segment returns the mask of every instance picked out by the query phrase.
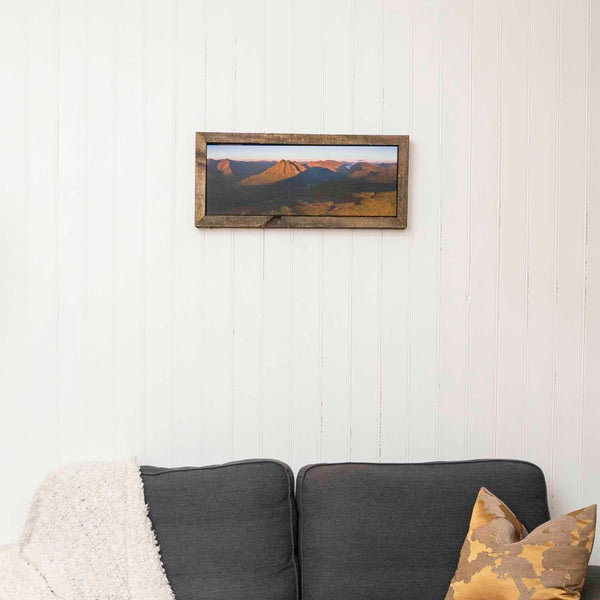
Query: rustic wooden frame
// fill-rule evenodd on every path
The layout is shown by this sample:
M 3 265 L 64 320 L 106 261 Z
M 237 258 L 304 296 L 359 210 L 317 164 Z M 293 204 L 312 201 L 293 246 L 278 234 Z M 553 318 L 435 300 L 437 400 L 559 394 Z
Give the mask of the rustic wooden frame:
M 360 228 L 405 229 L 407 225 L 407 213 L 409 140 L 409 136 L 375 135 L 331 135 L 309 134 L 267 134 L 245 133 L 196 133 L 195 225 L 199 228 Z M 338 145 L 386 145 L 398 147 L 398 162 L 397 211 L 395 217 L 353 216 L 288 216 L 206 215 L 206 184 L 207 144 L 223 144 Z

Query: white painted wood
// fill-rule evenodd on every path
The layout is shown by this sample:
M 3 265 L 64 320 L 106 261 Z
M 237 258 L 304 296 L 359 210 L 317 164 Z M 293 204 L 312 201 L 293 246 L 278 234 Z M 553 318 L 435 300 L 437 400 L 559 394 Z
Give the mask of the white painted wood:
M 293 236 L 291 311 L 292 344 L 291 351 L 291 466 L 296 469 L 305 464 L 319 461 L 321 414 L 320 406 L 321 374 L 321 339 L 322 327 L 321 316 L 322 256 L 324 235 L 322 231 L 296 231 Z M 294 130 L 299 132 L 318 133 L 323 131 L 323 43 L 325 34 L 323 19 L 323 0 L 295 2 L 294 9 L 293 69 L 294 111 Z
M 234 231 L 235 241 L 233 259 L 233 321 L 232 326 L 233 344 L 232 353 L 233 403 L 232 422 L 233 458 L 245 458 L 260 455 L 260 386 L 259 353 L 261 302 L 260 286 L 262 277 L 262 231 Z M 264 45 L 255 43 L 257 34 L 264 36 L 264 29 L 267 17 L 263 3 L 250 3 L 237 0 L 235 7 L 235 88 L 234 127 L 241 131 L 263 131 L 265 115 L 264 106 L 264 68 L 265 64 Z
M 279 457 L 287 461 L 291 459 L 292 405 L 292 297 L 293 233 L 289 231 L 265 231 L 262 237 L 262 279 L 260 283 L 260 316 L 261 332 L 259 340 L 260 422 L 260 441 L 261 455 L 265 457 Z M 292 1 L 266 0 L 265 7 L 266 21 L 264 42 L 265 48 L 265 131 L 293 131 L 295 110 L 294 105 L 294 34 L 293 30 L 295 5 Z
M 587 178 L 586 199 L 587 213 L 585 258 L 586 262 L 585 281 L 585 305 L 583 405 L 583 417 L 582 456 L 580 479 L 580 489 L 581 497 L 579 503 L 583 506 L 595 503 L 595 498 L 600 497 L 600 481 L 594 474 L 597 468 L 596 460 L 600 452 L 600 438 L 595 429 L 600 419 L 600 404 L 597 400 L 600 394 L 600 239 L 594 232 L 600 224 L 600 175 L 595 167 L 600 161 L 600 39 L 592 34 L 600 25 L 600 4 L 592 1 L 589 5 L 589 20 L 587 36 L 588 51 L 587 142 L 587 155 L 586 166 Z M 600 554 L 597 550 L 594 558 L 596 563 Z
M 456 0 L 442 4 L 442 73 L 441 88 L 442 108 L 440 234 L 439 379 L 438 451 L 440 459 L 451 460 L 464 459 L 466 452 L 466 389 L 468 282 L 469 254 L 471 135 L 471 53 L 472 13 L 470 0 Z
M 322 292 L 320 316 L 322 327 L 320 343 L 321 347 L 320 390 L 319 395 L 321 427 L 320 438 L 320 459 L 326 461 L 348 460 L 350 456 L 350 384 L 349 369 L 351 353 L 350 333 L 352 324 L 350 308 L 351 288 L 351 234 L 347 231 L 332 231 L 323 237 L 322 266 Z M 353 76 L 352 45 L 353 21 L 352 0 L 327 0 L 323 6 L 323 21 L 328 30 L 323 40 L 323 124 L 325 132 L 334 133 L 350 131 L 352 126 L 352 86 Z
M 433 0 L 415 4 L 413 35 L 413 60 L 416 65 L 428 64 L 427 68 L 413 69 L 411 148 L 411 199 L 420 198 L 418 202 L 413 200 L 409 216 L 410 239 L 409 292 L 409 327 L 408 334 L 410 359 L 409 368 L 409 414 L 407 440 L 408 444 L 407 458 L 412 461 L 433 460 L 437 454 L 438 352 L 439 295 L 440 198 L 441 104 L 440 91 L 441 71 L 441 2 Z
M 58 44 L 59 70 L 58 93 L 58 200 L 57 221 L 58 247 L 58 308 L 57 355 L 59 371 L 59 456 L 61 461 L 71 462 L 89 457 L 85 432 L 85 387 L 84 339 L 86 307 L 86 259 L 85 255 L 87 226 L 86 167 L 85 163 L 87 127 L 85 80 L 87 65 L 86 32 L 86 5 L 73 0 L 60 0 L 58 7 Z
M 57 328 L 57 138 L 58 129 L 57 114 L 58 99 L 57 95 L 58 73 L 57 21 L 56 4 L 40 0 L 29 6 L 27 38 L 30 65 L 24 76 L 28 77 L 26 91 L 30 98 L 44 98 L 40 103 L 27 102 L 26 160 L 28 165 L 27 270 L 27 295 L 26 299 L 28 358 L 26 379 L 24 383 L 25 399 L 30 437 L 36 440 L 35 446 L 27 444 L 24 457 L 32 466 L 27 472 L 28 497 L 45 473 L 58 464 L 58 366 L 56 358 Z
M 172 414 L 172 276 L 174 183 L 174 139 L 173 57 L 175 40 L 174 4 L 151 0 L 145 4 L 144 20 L 146 29 L 145 82 L 146 91 L 145 120 L 145 149 L 146 157 L 144 207 L 144 327 L 145 352 L 144 361 L 144 434 L 143 461 L 160 465 L 171 465 L 173 456 Z
M 580 0 L 560 3 L 559 12 L 558 168 L 557 252 L 556 261 L 557 286 L 556 291 L 554 390 L 553 454 L 552 459 L 552 507 L 561 515 L 580 501 L 580 454 L 582 427 L 583 312 L 584 260 L 587 160 L 587 64 L 588 38 L 587 17 L 588 1 Z
M 323 3 L 323 26 L 327 32 L 323 36 L 323 76 L 322 80 L 323 92 L 323 125 L 326 133 L 346 133 L 351 129 L 353 98 L 352 89 L 354 72 L 353 63 L 353 0 L 329 0 Z
M 260 424 L 260 368 L 261 283 L 262 277 L 263 234 L 258 231 L 243 231 L 235 233 L 235 244 L 233 257 L 235 268 L 233 275 L 234 280 L 233 337 L 233 411 L 232 418 L 233 458 L 238 459 L 261 455 Z
M 381 330 L 380 311 L 382 234 L 375 231 L 356 231 L 352 233 L 351 265 L 351 323 L 350 394 L 351 460 L 377 461 L 380 455 L 381 365 Z M 353 84 L 353 133 L 375 133 L 381 130 L 382 104 L 382 43 L 383 7 L 381 1 L 376 3 L 359 0 L 353 4 L 353 53 L 354 61 Z
M 501 5 L 499 0 L 486 0 L 473 3 L 472 61 L 471 154 L 470 183 L 470 242 L 467 360 L 467 458 L 496 455 L 495 422 L 497 409 L 496 394 L 497 338 L 497 266 L 499 167 L 499 127 Z
M 291 35 L 293 70 L 292 88 L 293 92 L 293 130 L 297 132 L 316 133 L 321 131 L 323 123 L 323 61 L 322 57 L 325 32 L 323 20 L 324 0 L 296 0 L 293 6 Z
M 116 18 L 116 51 L 115 164 L 114 243 L 114 402 L 117 410 L 115 430 L 117 456 L 142 456 L 143 450 L 145 373 L 144 368 L 145 346 L 144 267 L 144 211 L 146 167 L 145 142 L 146 138 L 145 55 L 147 33 L 142 0 L 118 4 Z
M 495 456 L 524 457 L 540 465 L 547 475 L 554 514 L 598 501 L 600 481 L 595 468 L 598 446 L 599 265 L 597 198 L 599 76 L 597 41 L 600 23 L 597 1 L 435 0 L 243 0 L 88 2 L 30 0 L 6 5 L 0 25 L 2 94 L 0 262 L 0 437 L 5 485 L 0 495 L 0 544 L 15 539 L 33 488 L 46 471 L 61 462 L 135 455 L 152 464 L 204 464 L 259 455 L 287 460 L 296 468 L 311 461 L 358 459 L 396 461 Z M 406 133 L 412 135 L 408 231 L 197 231 L 193 226 L 194 132 L 203 130 Z
M 293 40 L 292 32 L 293 18 L 293 5 L 292 0 L 264 0 L 264 38 L 260 41 L 264 46 L 264 121 L 265 131 L 274 132 L 290 132 L 293 128 L 293 102 L 292 85 L 293 77 L 292 62 Z
M 526 348 L 526 373 L 525 458 L 539 465 L 549 478 L 551 472 L 553 401 L 555 257 L 557 183 L 556 179 L 558 152 L 557 119 L 558 49 L 558 5 L 540 0 L 531 0 L 531 63 L 530 74 L 528 210 L 529 214 L 527 259 L 528 265 L 528 286 Z
M 90 3 L 87 14 L 87 36 L 86 40 L 87 68 L 85 81 L 87 132 L 85 149 L 87 210 L 86 215 L 86 285 L 87 307 L 85 332 L 84 375 L 88 386 L 86 396 L 85 432 L 89 459 L 112 459 L 115 454 L 114 424 L 116 413 L 114 398 L 114 327 L 114 283 L 113 232 L 116 176 L 115 169 L 115 30 L 116 2 L 109 1 Z
M 208 131 L 228 131 L 233 127 L 235 79 L 234 64 L 234 50 L 235 4 L 233 0 L 226 0 L 222 2 L 206 2 L 205 11 L 206 25 L 205 29 L 206 41 L 205 88 L 206 100 L 205 108 L 206 114 L 206 127 Z
M 292 306 L 291 325 L 292 329 L 291 388 L 292 426 L 291 465 L 297 469 L 305 464 L 319 462 L 321 415 L 320 405 L 321 375 L 321 340 L 322 322 L 320 317 L 323 258 L 323 234 L 317 231 L 295 232 L 293 239 L 292 286 L 291 298 Z
M 29 112 L 27 108 L 27 93 L 30 53 L 28 40 L 29 30 L 27 6 L 23 5 L 0 20 L 0 82 L 3 92 L 0 102 L 3 135 L 0 141 L 0 157 L 3 175 L 0 184 L 0 308 L 3 316 L 0 328 L 0 377 L 4 388 L 0 394 L 0 407 L 4 415 L 0 425 L 0 450 L 4 456 L 7 475 L 13 481 L 20 480 L 20 462 L 9 459 L 15 455 L 30 456 L 23 433 L 26 429 L 29 416 L 26 401 L 26 378 L 28 374 L 28 338 L 22 333 L 27 331 L 27 318 L 25 298 L 27 294 L 27 240 L 29 203 L 28 172 Z M 9 495 L 3 489 L 0 497 L 6 505 L 4 514 L 0 516 L 0 523 L 5 537 L 18 535 L 18 525 L 23 520 L 30 483 L 28 478 Z
M 205 285 L 204 294 L 204 319 L 203 334 L 205 338 L 205 351 L 203 365 L 203 424 L 201 436 L 203 461 L 208 464 L 231 459 L 233 441 L 231 435 L 232 411 L 233 407 L 231 361 L 232 357 L 232 289 L 231 268 L 233 260 L 233 237 L 230 232 L 225 232 L 210 230 L 205 235 L 204 276 Z
M 204 13 L 204 3 L 193 0 L 182 0 L 176 3 L 174 68 L 175 80 L 173 92 L 175 128 L 175 162 L 173 244 L 173 277 L 172 316 L 173 320 L 172 357 L 173 461 L 177 465 L 201 463 L 202 400 L 203 322 L 203 233 L 189 226 L 192 211 L 187 199 L 194 194 L 195 184 L 194 161 L 188 159 L 195 154 L 195 132 L 204 130 L 205 102 L 205 83 L 201 72 L 204 67 L 206 24 Z
M 379 300 L 381 269 L 381 235 L 377 232 L 361 232 L 353 236 L 351 252 L 351 346 L 350 369 L 350 422 L 351 426 L 350 453 L 351 460 L 360 461 L 378 461 L 380 435 L 379 428 L 380 391 L 379 342 Z
M 498 456 L 522 456 L 524 446 L 525 348 L 527 297 L 527 236 L 528 214 L 527 179 L 528 174 L 529 60 L 529 4 L 518 0 L 503 0 L 501 31 L 500 163 L 498 289 L 497 387 L 496 452 Z
M 262 416 L 261 430 L 262 436 L 261 443 L 263 457 L 279 457 L 288 462 L 291 456 L 291 422 L 292 418 L 291 403 L 292 373 L 292 335 L 293 331 L 291 308 L 292 295 L 293 233 L 286 231 L 267 231 L 264 237 L 263 270 L 263 303 L 261 319 L 263 329 L 261 374 Z
M 383 461 L 395 461 L 406 460 L 407 452 L 408 366 L 408 289 L 407 285 L 409 248 L 408 236 L 396 236 L 393 231 L 381 233 L 381 275 L 379 299 L 380 359 L 379 415 L 379 458 Z M 411 79 L 411 42 L 412 20 L 411 4 L 409 0 L 384 0 L 382 7 L 381 110 L 380 134 L 405 134 L 410 131 L 411 109 L 411 89 L 407 84 Z
M 233 378 L 234 275 L 235 231 L 212 230 L 204 232 L 203 295 L 203 382 L 202 397 L 203 409 L 202 454 L 204 462 L 208 464 L 231 459 L 233 453 L 232 425 L 234 395 Z M 236 3 L 230 0 L 225 2 L 207 2 L 206 7 L 206 79 L 206 130 L 211 131 L 227 131 L 233 129 L 235 116 L 235 35 Z

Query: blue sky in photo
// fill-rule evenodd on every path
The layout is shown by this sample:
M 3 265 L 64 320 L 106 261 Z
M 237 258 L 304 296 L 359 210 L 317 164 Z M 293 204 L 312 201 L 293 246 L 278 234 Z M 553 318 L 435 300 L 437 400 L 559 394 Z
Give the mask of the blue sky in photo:
M 397 163 L 397 146 L 387 146 L 325 145 L 321 146 L 299 145 L 274 145 L 258 144 L 254 145 L 236 144 L 232 145 L 226 144 L 207 144 L 207 159 L 224 159 L 253 161 L 266 160 L 279 160 L 283 159 L 299 161 L 332 160 L 352 162 L 360 161 L 373 162 L 384 162 Z

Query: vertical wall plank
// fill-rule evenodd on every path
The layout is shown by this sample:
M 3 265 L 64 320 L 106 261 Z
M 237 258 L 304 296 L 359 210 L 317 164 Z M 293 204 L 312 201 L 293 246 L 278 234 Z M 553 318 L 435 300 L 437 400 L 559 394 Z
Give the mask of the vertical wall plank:
M 233 395 L 231 365 L 232 358 L 233 292 L 232 286 L 233 252 L 233 232 L 224 230 L 207 230 L 204 234 L 205 255 L 204 260 L 204 311 L 203 418 L 202 445 L 204 461 L 208 464 L 230 459 L 232 453 L 232 421 Z M 224 2 L 206 4 L 206 125 L 207 131 L 225 131 L 233 128 L 235 79 L 234 42 L 235 3 L 229 0 Z
M 381 231 L 360 231 L 352 232 L 352 273 L 351 300 L 352 322 L 351 335 L 352 351 L 350 367 L 351 371 L 351 456 L 353 460 L 378 460 L 380 453 L 379 410 L 381 395 L 380 348 L 380 330 Z M 353 51 L 354 61 L 353 94 L 353 133 L 373 133 L 381 130 L 382 42 L 382 2 L 372 3 L 360 0 L 354 3 Z
M 501 42 L 501 114 L 500 151 L 501 155 L 499 209 L 499 224 L 498 354 L 497 395 L 498 408 L 496 422 L 497 456 L 521 456 L 524 449 L 524 383 L 527 288 L 527 219 L 528 135 L 529 3 L 516 0 L 503 0 L 501 32 L 510 32 L 510 37 L 503 34 Z
M 293 5 L 291 0 L 265 0 L 264 8 L 265 20 L 263 45 L 264 43 L 264 124 L 266 132 L 289 132 L 293 130 L 292 63 L 293 40 L 292 31 Z
M 27 340 L 23 333 L 27 328 L 27 278 L 27 233 L 30 209 L 28 175 L 28 130 L 30 125 L 27 107 L 29 102 L 27 73 L 29 69 L 29 44 L 28 5 L 24 3 L 4 15 L 0 22 L 0 82 L 3 92 L 0 101 L 3 134 L 0 140 L 0 158 L 3 174 L 0 185 L 0 308 L 2 315 L 0 325 L 0 377 L 3 388 L 0 398 L 0 407 L 4 416 L 0 424 L 0 450 L 5 458 L 6 477 L 18 484 L 13 488 L 2 489 L 2 503 L 5 507 L 0 519 L 0 539 L 9 541 L 18 534 L 17 523 L 24 517 L 29 483 L 22 480 L 20 463 L 10 457 L 23 455 L 28 456 L 27 443 L 28 412 L 24 384 L 27 373 Z
M 28 426 L 30 433 L 24 458 L 28 464 L 28 497 L 41 479 L 58 461 L 58 418 L 57 295 L 57 146 L 58 123 L 57 119 L 58 93 L 57 3 L 37 0 L 29 5 L 27 40 L 28 44 L 29 68 L 25 74 L 28 79 L 26 86 L 28 97 L 25 105 L 27 114 L 28 212 L 27 226 L 28 254 L 27 281 L 27 312 L 28 370 L 26 377 Z
M 410 406 L 408 459 L 412 461 L 435 459 L 437 450 L 438 338 L 438 299 L 440 208 L 440 140 L 441 136 L 440 111 L 440 80 L 442 67 L 440 63 L 441 33 L 441 5 L 439 1 L 420 2 L 415 5 L 413 50 L 415 65 L 428 64 L 428 69 L 414 69 L 411 164 L 412 208 L 409 212 L 410 244 L 410 322 L 409 326 L 410 376 L 409 398 Z
M 584 238 L 586 193 L 587 61 L 587 0 L 560 3 L 559 22 L 560 30 L 558 116 L 558 161 L 557 264 L 555 363 L 555 405 L 553 429 L 553 507 L 559 515 L 568 511 L 579 502 L 580 452 L 582 385 L 584 259 Z
M 206 126 L 208 131 L 227 131 L 233 126 L 234 93 L 234 4 L 233 0 L 227 0 L 223 2 L 215 2 L 207 1 L 206 6 L 206 75 Z
M 351 234 L 347 231 L 336 231 L 324 236 L 322 254 L 322 296 L 320 318 L 322 323 L 321 344 L 321 388 L 320 393 L 321 431 L 320 452 L 322 460 L 331 461 L 349 460 L 350 454 L 349 365 L 350 349 L 350 301 L 351 264 L 350 245 Z M 325 132 L 332 133 L 350 131 L 352 122 L 352 80 L 353 76 L 352 45 L 353 20 L 352 15 L 352 0 L 327 0 L 323 6 L 323 20 L 328 30 L 323 40 L 323 121 Z
M 600 237 L 595 233 L 600 226 L 600 204 L 597 200 L 600 196 L 600 175 L 595 165 L 600 164 L 600 40 L 596 33 L 600 27 L 600 5 L 596 2 L 589 2 L 587 42 L 588 46 L 587 149 L 587 177 L 586 200 L 587 209 L 586 240 L 585 316 L 584 345 L 583 417 L 582 458 L 580 478 L 581 486 L 581 496 L 579 504 L 583 506 L 595 503 L 600 494 L 600 478 L 592 476 L 597 472 L 597 458 L 600 454 L 600 438 L 597 434 L 597 425 L 600 421 L 600 404 L 597 400 L 600 396 Z M 600 551 L 596 549 L 592 557 L 591 563 L 598 564 L 600 557 Z
M 291 358 L 291 405 L 292 415 L 291 466 L 297 469 L 305 464 L 318 461 L 320 440 L 320 398 L 321 380 L 320 357 L 320 299 L 322 276 L 322 250 L 323 232 L 314 230 L 300 231 L 293 232 L 293 244 L 291 316 L 292 339 Z M 323 41 L 322 0 L 295 2 L 294 9 L 293 72 L 294 106 L 294 127 L 297 132 L 316 133 L 323 131 Z
M 380 396 L 379 401 L 380 457 L 381 461 L 401 461 L 407 458 L 406 422 L 408 406 L 408 266 L 409 242 L 407 232 L 383 231 L 381 243 L 381 270 L 379 319 L 380 337 Z M 381 134 L 408 134 L 410 130 L 411 110 L 411 51 L 412 13 L 410 0 L 383 0 L 382 43 Z
M 231 384 L 231 312 L 227 310 L 232 293 L 230 271 L 232 260 L 231 236 L 218 231 L 206 231 L 204 276 L 205 284 L 204 296 L 205 318 L 203 331 L 205 338 L 205 348 L 211 349 L 204 354 L 202 453 L 204 462 L 209 464 L 230 459 L 232 447 L 231 428 L 232 389 Z
M 556 206 L 557 192 L 556 177 L 558 150 L 557 125 L 557 111 L 558 5 L 540 0 L 531 0 L 531 55 L 528 199 L 529 206 L 528 245 L 528 288 L 526 374 L 525 457 L 540 466 L 549 477 L 551 471 L 554 325 Z
M 439 458 L 446 460 L 464 459 L 466 450 L 466 398 L 467 316 L 468 287 L 470 179 L 471 103 L 471 50 L 472 16 L 470 0 L 455 0 L 442 3 L 442 90 L 441 209 L 440 279 L 439 346 Z
M 292 287 L 292 369 L 291 373 L 292 429 L 292 447 L 291 466 L 297 468 L 319 460 L 320 432 L 320 421 L 321 417 L 320 404 L 321 375 L 320 336 L 321 325 L 320 316 L 320 298 L 322 279 L 322 233 L 315 231 L 302 231 L 294 233 L 292 270 L 294 283 Z
M 147 32 L 146 45 L 147 49 L 145 71 L 146 87 L 146 173 L 144 258 L 145 296 L 145 420 L 144 461 L 167 466 L 172 463 L 172 413 L 171 398 L 172 295 L 173 150 L 173 103 L 172 89 L 173 81 L 174 5 L 156 0 L 149 0 L 146 6 Z
M 291 455 L 291 355 L 292 249 L 292 233 L 284 231 L 265 231 L 263 240 L 262 279 L 260 368 L 261 386 L 261 447 L 263 456 L 289 460 Z M 265 6 L 269 26 L 265 28 L 265 127 L 267 131 L 293 131 L 294 100 L 294 63 L 293 58 L 294 38 L 293 27 L 294 3 L 290 1 L 267 0 Z
M 85 87 L 87 49 L 86 36 L 86 4 L 73 0 L 59 0 L 59 30 L 58 187 L 58 346 L 59 368 L 59 428 L 61 461 L 74 462 L 84 457 L 88 442 L 85 438 L 85 402 L 84 339 L 86 308 L 86 232 L 87 228 L 86 169 L 87 104 Z
M 86 282 L 87 308 L 85 338 L 85 379 L 88 385 L 85 396 L 80 399 L 86 406 L 85 432 L 89 458 L 96 460 L 113 458 L 115 450 L 114 427 L 116 407 L 113 400 L 113 306 L 113 210 L 115 202 L 114 150 L 115 70 L 115 2 L 109 1 L 89 0 L 87 20 L 87 57 L 86 88 L 87 132 L 85 153 L 87 211 L 86 216 L 86 248 L 87 268 Z
M 263 236 L 260 231 L 242 231 L 235 234 L 234 262 L 235 266 L 234 279 L 235 299 L 233 321 L 233 424 L 233 457 L 237 459 L 261 455 L 260 380 L 260 351 L 261 295 Z M 251 131 L 262 129 L 258 127 Z
M 233 433 L 233 458 L 245 458 L 260 455 L 260 411 L 259 407 L 260 393 L 259 347 L 260 333 L 260 289 L 262 274 L 262 232 L 250 230 L 233 232 L 235 237 L 233 282 L 234 288 L 233 313 Z M 236 4 L 235 25 L 235 127 L 240 131 L 262 131 L 264 127 L 264 30 L 267 18 L 263 1 L 247 2 L 237 0 Z
M 293 21 L 293 79 L 292 83 L 294 92 L 293 105 L 293 129 L 299 133 L 317 133 L 321 131 L 323 111 L 323 92 L 322 47 L 325 36 L 322 9 L 324 9 L 322 0 L 305 0 L 294 2 L 292 17 Z
M 379 301 L 381 266 L 380 236 L 378 232 L 362 232 L 355 234 L 351 250 L 352 254 L 351 304 L 352 318 L 351 337 L 352 351 L 350 367 L 351 371 L 351 459 L 357 461 L 377 461 L 379 457 L 379 413 L 380 391 L 379 346 Z
M 114 286 L 115 302 L 114 325 L 114 402 L 117 408 L 116 431 L 116 449 L 118 457 L 143 456 L 144 398 L 145 372 L 144 368 L 145 348 L 144 255 L 144 247 L 146 155 L 144 143 L 146 138 L 145 51 L 147 44 L 147 27 L 142 0 L 117 4 L 116 27 L 116 142 L 115 155 L 116 171 L 114 215 Z
M 232 252 L 231 235 L 224 232 L 210 230 L 205 235 L 204 279 L 205 283 L 204 298 L 204 308 L 205 312 L 203 329 L 205 352 L 203 370 L 203 412 L 202 451 L 203 461 L 207 464 L 229 460 L 232 453 L 231 422 L 232 398 L 231 373 L 231 297 L 232 291 L 231 278 Z
M 290 267 L 292 262 L 292 246 L 289 232 L 281 231 L 265 232 L 264 245 L 264 261 L 263 286 L 264 302 L 262 318 L 263 328 L 263 362 L 261 371 L 262 383 L 262 452 L 265 457 L 278 457 L 288 462 L 291 452 L 291 330 L 291 318 L 292 276 Z
M 500 30 L 500 2 L 496 0 L 486 0 L 473 3 L 471 147 L 470 194 L 471 207 L 468 334 L 468 359 L 467 368 L 468 386 L 467 409 L 467 457 L 494 456 L 496 451 L 495 429 L 496 407 L 497 259 L 499 145 L 499 102 L 500 80 L 499 50 Z
M 204 3 L 193 0 L 177 0 L 176 6 L 174 70 L 175 80 L 173 92 L 175 129 L 175 163 L 173 241 L 173 335 L 172 358 L 173 460 L 177 465 L 201 463 L 202 401 L 202 286 L 202 267 L 203 263 L 202 244 L 204 234 L 193 227 L 193 205 L 195 174 L 195 132 L 204 130 L 204 80 L 205 34 Z

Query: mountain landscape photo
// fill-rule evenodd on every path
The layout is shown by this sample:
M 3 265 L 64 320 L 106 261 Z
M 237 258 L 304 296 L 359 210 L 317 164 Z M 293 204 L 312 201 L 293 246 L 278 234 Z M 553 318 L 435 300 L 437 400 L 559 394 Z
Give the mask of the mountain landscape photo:
M 334 146 L 207 144 L 206 214 L 224 215 L 357 216 L 395 216 L 397 200 L 397 146 Z

